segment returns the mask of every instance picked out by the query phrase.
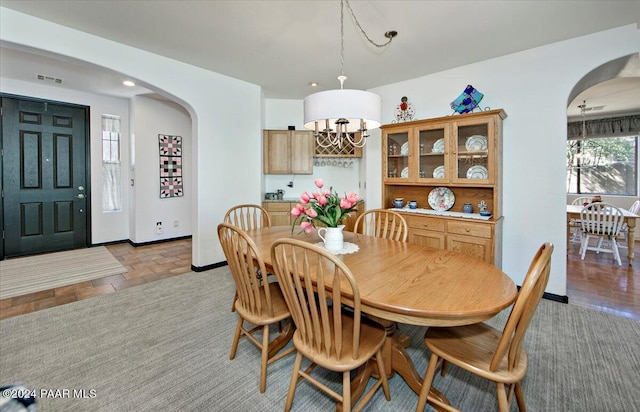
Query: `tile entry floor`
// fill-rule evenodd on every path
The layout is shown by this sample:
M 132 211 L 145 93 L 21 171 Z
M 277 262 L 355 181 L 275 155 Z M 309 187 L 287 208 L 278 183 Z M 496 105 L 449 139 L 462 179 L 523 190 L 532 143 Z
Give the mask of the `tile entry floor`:
M 158 280 L 191 272 L 191 238 L 136 247 L 128 243 L 121 243 L 105 246 L 116 257 L 127 270 L 125 273 L 25 295 L 0 300 L 0 319 L 4 319 L 104 294 Z

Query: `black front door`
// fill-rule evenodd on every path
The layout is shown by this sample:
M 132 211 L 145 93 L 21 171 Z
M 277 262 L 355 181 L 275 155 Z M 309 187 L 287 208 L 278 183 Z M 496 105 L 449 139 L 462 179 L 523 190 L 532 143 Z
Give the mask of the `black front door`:
M 88 107 L 54 102 L 7 97 L 2 97 L 2 147 L 3 153 L 2 176 L 3 193 L 4 257 L 16 256 L 84 247 L 89 245 L 89 215 L 88 131 Z

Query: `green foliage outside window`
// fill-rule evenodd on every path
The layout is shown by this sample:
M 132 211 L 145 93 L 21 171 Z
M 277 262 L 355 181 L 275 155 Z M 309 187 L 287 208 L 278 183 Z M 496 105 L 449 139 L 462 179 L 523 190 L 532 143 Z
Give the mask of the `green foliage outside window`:
M 627 195 L 632 196 L 637 195 L 637 158 L 638 136 L 629 137 L 599 138 L 569 140 L 567 144 L 567 193 L 589 194 Z

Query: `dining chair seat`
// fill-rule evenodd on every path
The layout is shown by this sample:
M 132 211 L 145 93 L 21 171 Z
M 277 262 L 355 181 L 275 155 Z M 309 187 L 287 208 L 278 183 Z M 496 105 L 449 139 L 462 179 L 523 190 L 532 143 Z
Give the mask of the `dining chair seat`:
M 353 339 L 354 318 L 348 313 L 342 313 L 341 320 L 343 333 L 341 342 L 342 350 L 338 357 L 334 354 L 328 355 L 325 353 L 316 351 L 303 343 L 300 334 L 294 334 L 293 341 L 299 352 L 308 359 L 313 359 L 314 363 L 324 368 L 338 372 L 351 371 L 363 364 L 362 359 L 368 359 L 372 358 L 380 347 L 380 343 L 385 337 L 385 330 L 379 325 L 362 321 L 360 325 L 360 335 L 368 338 L 366 339 L 361 339 L 358 349 L 358 355 L 354 354 L 352 345 Z M 332 319 L 329 319 L 329 328 L 334 329 L 334 323 Z
M 494 360 L 494 350 L 481 350 L 465 353 L 471 343 L 474 348 L 497 348 L 499 342 L 502 337 L 503 331 L 494 328 L 484 323 L 480 323 L 462 327 L 444 328 L 437 328 L 427 335 L 429 339 L 429 348 L 436 353 L 446 353 L 450 355 L 446 358 L 448 362 L 461 368 L 473 368 L 479 376 L 497 382 L 506 383 L 519 382 L 526 374 L 528 359 L 526 352 L 523 348 L 518 361 L 509 369 L 508 357 L 503 357 L 497 365 L 495 371 L 491 371 L 491 364 Z
M 256 311 L 248 306 L 255 304 L 254 300 L 248 303 L 242 300 L 235 300 L 235 309 L 243 319 L 252 324 L 261 326 L 281 321 L 290 318 L 290 313 L 280 289 L 279 285 L 275 282 L 271 282 L 264 286 L 269 289 L 270 298 L 267 298 L 265 290 L 262 288 L 258 291 L 259 295 L 258 301 L 265 302 L 270 299 L 272 309 L 271 313 Z
M 554 248 L 551 243 L 544 243 L 538 250 L 531 263 L 509 316 L 501 331 L 484 323 L 450 327 L 429 327 L 425 333 L 424 342 L 431 354 L 417 405 L 416 411 L 423 411 L 431 388 L 437 367 L 442 366 L 442 376 L 445 376 L 446 364 L 451 364 L 495 383 L 499 410 L 503 412 L 507 412 L 514 394 L 517 400 L 518 408 L 521 412 L 526 412 L 524 396 L 520 383 L 527 371 L 528 357 L 523 345 L 525 335 L 549 280 L 551 256 Z M 452 407 L 433 401 L 440 407 L 447 410 L 457 410 Z

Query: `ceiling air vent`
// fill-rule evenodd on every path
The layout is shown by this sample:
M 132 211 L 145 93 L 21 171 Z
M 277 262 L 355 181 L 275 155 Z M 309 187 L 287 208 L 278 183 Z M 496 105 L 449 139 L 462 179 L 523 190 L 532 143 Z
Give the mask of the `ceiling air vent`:
M 602 109 L 606 106 L 602 105 L 600 106 L 587 107 L 583 110 L 585 110 L 585 112 L 592 111 L 597 111 L 604 110 Z
M 52 83 L 60 84 L 62 83 L 62 79 L 53 77 L 51 76 L 39 74 L 37 74 L 37 79 L 43 81 L 54 82 Z

